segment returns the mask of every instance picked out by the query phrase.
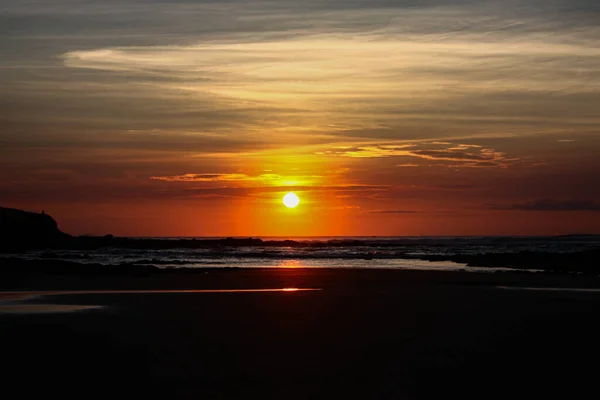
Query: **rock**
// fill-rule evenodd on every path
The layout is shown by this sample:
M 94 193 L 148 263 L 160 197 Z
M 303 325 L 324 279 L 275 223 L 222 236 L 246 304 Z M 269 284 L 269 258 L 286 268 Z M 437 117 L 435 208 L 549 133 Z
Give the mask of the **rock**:
M 55 220 L 44 212 L 40 213 L 27 212 L 22 210 L 0 207 L 0 251 L 5 252 L 17 252 L 26 250 L 32 248 L 38 248 L 59 247 L 67 243 L 71 238 L 71 236 L 60 231 Z

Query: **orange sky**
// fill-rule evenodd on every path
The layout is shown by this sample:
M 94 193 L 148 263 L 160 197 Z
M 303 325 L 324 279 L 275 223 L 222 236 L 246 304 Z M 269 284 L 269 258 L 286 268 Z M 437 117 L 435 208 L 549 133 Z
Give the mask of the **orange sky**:
M 0 60 L 0 205 L 47 212 L 69 233 L 147 236 L 516 235 L 544 235 L 600 232 L 600 85 L 600 32 L 597 3 L 585 0 L 538 5 L 535 0 L 499 2 L 358 0 L 354 2 L 321 1 L 231 2 L 140 1 L 72 2 L 61 0 L 32 9 L 12 0 L 0 0 L 0 21 L 8 22 L 0 44 L 6 50 Z M 290 211 L 280 200 L 290 190 L 301 196 L 301 206 Z

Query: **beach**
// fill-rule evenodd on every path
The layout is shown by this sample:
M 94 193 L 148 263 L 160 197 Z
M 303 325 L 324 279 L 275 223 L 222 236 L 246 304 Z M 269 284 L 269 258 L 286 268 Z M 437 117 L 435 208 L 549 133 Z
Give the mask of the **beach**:
M 33 0 L 0 0 L 0 399 L 210 399 L 366 399 L 503 399 L 585 399 L 599 396 L 600 339 L 600 0 L 347 0 Z
M 522 273 L 500 273 L 490 274 L 422 271 L 291 269 L 199 270 L 194 272 L 149 274 L 144 276 L 41 274 L 13 275 L 2 280 L 2 292 L 26 292 L 75 290 L 89 293 L 49 294 L 22 300 L 4 297 L 9 305 L 38 304 L 95 306 L 73 311 L 0 314 L 3 360 L 9 371 L 4 376 L 4 387 L 18 389 L 23 396 L 56 394 L 65 397 L 267 398 L 429 398 L 450 395 L 492 397 L 565 394 L 575 398 L 595 389 L 595 369 L 589 365 L 600 353 L 597 342 L 600 332 L 596 322 L 600 305 L 599 278 L 570 275 Z M 307 291 L 239 292 L 235 289 L 318 289 Z M 206 290 L 210 292 L 163 292 L 167 290 Z

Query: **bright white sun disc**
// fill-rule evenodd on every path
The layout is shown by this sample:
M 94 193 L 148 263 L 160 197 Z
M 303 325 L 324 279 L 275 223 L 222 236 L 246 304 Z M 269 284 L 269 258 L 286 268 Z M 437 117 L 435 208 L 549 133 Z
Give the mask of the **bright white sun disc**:
M 293 208 L 297 206 L 299 204 L 300 200 L 298 196 L 294 193 L 292 192 L 288 192 L 283 198 L 283 202 L 285 206 L 289 208 Z

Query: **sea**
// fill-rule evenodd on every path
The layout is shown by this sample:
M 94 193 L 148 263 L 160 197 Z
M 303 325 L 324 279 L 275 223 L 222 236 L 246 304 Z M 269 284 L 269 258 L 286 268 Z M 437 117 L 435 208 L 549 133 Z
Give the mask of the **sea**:
M 0 257 L 14 257 L 32 260 L 64 260 L 83 264 L 122 265 L 152 265 L 161 268 L 346 268 L 373 269 L 439 270 L 454 271 L 493 272 L 510 269 L 471 265 L 444 260 L 456 255 L 491 255 L 504 253 L 537 252 L 553 254 L 578 252 L 600 248 L 600 235 L 567 235 L 551 237 L 508 237 L 504 236 L 454 237 L 260 237 L 265 243 L 292 240 L 294 245 L 235 246 L 211 245 L 188 248 L 188 246 L 154 249 L 103 247 L 91 250 L 32 250 L 18 254 L 5 254 Z M 223 238 L 207 237 L 179 237 L 155 238 L 131 238 L 142 241 L 146 239 L 170 241 L 207 241 Z M 426 259 L 435 257 L 436 261 L 430 261 Z

